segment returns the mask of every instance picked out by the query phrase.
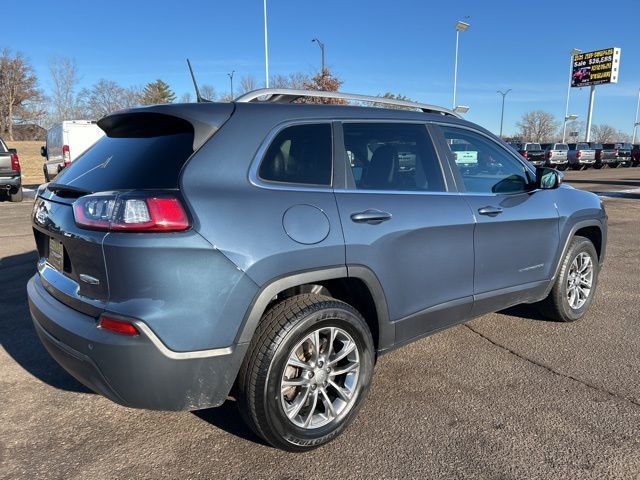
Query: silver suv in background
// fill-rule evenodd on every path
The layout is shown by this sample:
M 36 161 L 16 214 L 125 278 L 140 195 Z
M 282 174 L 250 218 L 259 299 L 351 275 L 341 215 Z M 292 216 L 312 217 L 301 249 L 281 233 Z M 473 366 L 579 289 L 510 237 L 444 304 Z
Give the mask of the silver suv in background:
M 569 148 L 566 143 L 544 143 L 540 145 L 545 154 L 545 161 L 547 166 L 561 170 L 565 170 L 568 163 L 568 152 Z
M 568 144 L 569 148 L 568 153 L 568 165 L 574 170 L 579 170 L 586 169 L 595 164 L 596 156 L 595 150 L 591 148 L 589 144 L 584 142 L 582 143 L 572 143 Z

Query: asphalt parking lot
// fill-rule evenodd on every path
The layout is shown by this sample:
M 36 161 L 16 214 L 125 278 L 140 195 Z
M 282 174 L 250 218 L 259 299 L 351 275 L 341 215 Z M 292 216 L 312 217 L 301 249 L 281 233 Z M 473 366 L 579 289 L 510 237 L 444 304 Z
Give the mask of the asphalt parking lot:
M 532 307 L 518 307 L 482 317 L 379 358 L 371 394 L 351 429 L 327 446 L 305 454 L 288 454 L 264 445 L 243 425 L 231 400 L 221 408 L 191 413 L 144 412 L 119 406 L 90 392 L 57 366 L 37 340 L 28 312 L 25 285 L 35 271 L 35 247 L 29 222 L 32 200 L 17 204 L 0 202 L 0 474 L 0 478 L 263 478 L 277 479 L 350 478 L 640 478 L 640 194 L 640 167 L 567 172 L 567 181 L 577 187 L 602 192 L 609 217 L 609 242 L 606 264 L 600 278 L 599 292 L 589 314 L 577 324 L 562 324 L 544 321 Z

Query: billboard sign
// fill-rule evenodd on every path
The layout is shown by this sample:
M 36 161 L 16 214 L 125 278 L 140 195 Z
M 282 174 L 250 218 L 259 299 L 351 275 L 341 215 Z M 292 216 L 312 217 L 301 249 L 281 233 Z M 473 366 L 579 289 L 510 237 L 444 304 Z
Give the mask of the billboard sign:
M 573 57 L 573 64 L 571 82 L 571 87 L 582 87 L 610 83 L 617 83 L 619 71 L 621 48 L 610 48 L 608 49 L 600 50 L 578 54 Z

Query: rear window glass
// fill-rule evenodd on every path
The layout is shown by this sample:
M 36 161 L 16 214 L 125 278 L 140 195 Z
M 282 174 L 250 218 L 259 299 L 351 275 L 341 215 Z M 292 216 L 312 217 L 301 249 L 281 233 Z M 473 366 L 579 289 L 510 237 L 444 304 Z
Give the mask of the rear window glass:
M 62 172 L 55 180 L 56 184 L 67 185 L 93 192 L 127 189 L 156 189 L 177 188 L 181 168 L 193 152 L 194 134 L 184 132 L 180 133 L 152 136 L 128 137 L 103 137 Z
M 327 124 L 310 124 L 293 126 L 286 128 L 277 135 L 269 147 L 259 168 L 259 177 L 267 181 L 283 183 L 327 186 L 331 184 L 332 162 L 332 148 L 331 125 Z
M 532 151 L 541 150 L 541 148 L 540 144 L 536 143 L 529 143 L 531 144 L 527 144 L 526 149 L 528 151 Z
M 567 144 L 555 144 L 555 149 L 558 150 L 568 150 L 569 148 Z
M 585 143 L 581 143 L 577 144 L 577 149 L 590 149 L 589 145 Z
M 592 149 L 601 149 L 603 148 L 602 144 L 594 143 L 592 143 L 591 146 Z

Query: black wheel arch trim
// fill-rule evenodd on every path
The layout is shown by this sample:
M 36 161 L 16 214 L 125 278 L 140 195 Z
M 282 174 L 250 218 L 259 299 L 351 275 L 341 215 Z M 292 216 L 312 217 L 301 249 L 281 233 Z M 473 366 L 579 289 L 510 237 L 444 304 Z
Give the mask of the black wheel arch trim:
M 363 281 L 369 290 L 374 301 L 378 320 L 378 350 L 386 350 L 395 343 L 395 326 L 390 323 L 386 300 L 383 289 L 375 273 L 367 267 L 360 265 L 342 265 L 298 272 L 279 277 L 264 285 L 256 295 L 242 322 L 234 343 L 241 343 L 250 342 L 259 322 L 272 299 L 279 293 L 289 288 L 310 283 L 346 278 L 357 278 Z

